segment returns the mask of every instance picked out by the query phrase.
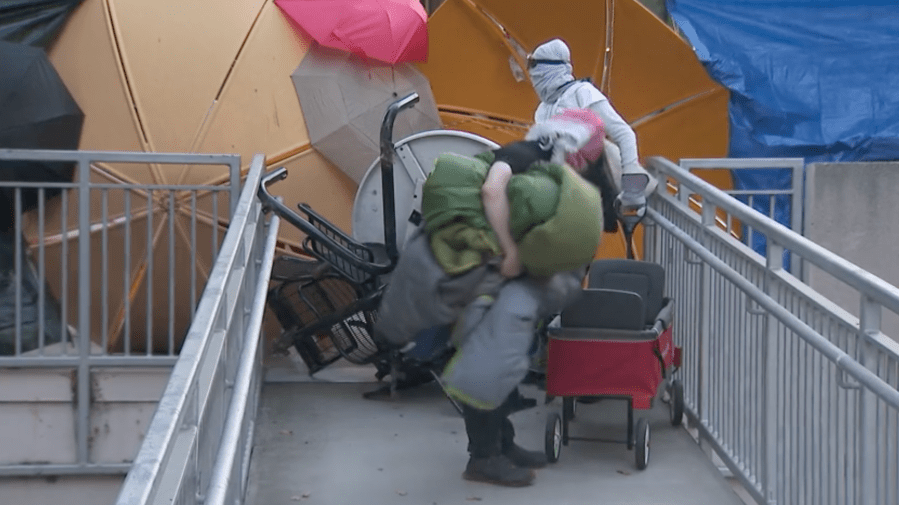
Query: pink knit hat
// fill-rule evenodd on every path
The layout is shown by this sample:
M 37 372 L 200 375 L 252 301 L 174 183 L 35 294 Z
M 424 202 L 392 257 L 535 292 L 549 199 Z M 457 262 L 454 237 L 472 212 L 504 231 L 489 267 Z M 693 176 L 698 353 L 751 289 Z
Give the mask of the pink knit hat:
M 538 140 L 546 147 L 552 146 L 553 154 L 553 161 L 558 162 L 564 161 L 580 173 L 601 156 L 604 145 L 604 125 L 602 121 L 591 109 L 567 109 L 542 123 L 533 126 L 526 136 L 526 140 Z

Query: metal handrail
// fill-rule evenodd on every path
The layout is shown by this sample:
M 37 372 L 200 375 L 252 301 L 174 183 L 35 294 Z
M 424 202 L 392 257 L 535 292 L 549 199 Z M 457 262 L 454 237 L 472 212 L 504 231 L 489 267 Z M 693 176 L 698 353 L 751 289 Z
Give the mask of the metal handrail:
M 242 502 L 247 475 L 235 475 L 235 464 L 239 459 L 241 436 L 246 428 L 248 417 L 255 418 L 256 412 L 249 408 L 252 388 L 260 388 L 259 351 L 261 342 L 258 336 L 262 326 L 265 307 L 264 301 L 271 277 L 271 268 L 262 268 L 256 284 L 254 302 L 247 327 L 246 336 L 234 382 L 233 396 L 226 417 L 226 422 L 222 436 L 222 442 L 213 468 L 205 505 L 223 505 L 237 494 Z M 264 249 L 259 260 L 261 265 L 272 265 L 274 258 L 279 228 L 279 217 L 273 214 L 270 221 Z M 240 486 L 237 491 L 234 486 Z
M 649 168 L 668 183 L 651 198 L 647 217 L 646 258 L 664 265 L 668 294 L 679 300 L 675 340 L 684 350 L 685 411 L 701 443 L 708 445 L 757 503 L 894 503 L 899 491 L 895 476 L 899 468 L 899 454 L 894 443 L 899 424 L 899 388 L 895 382 L 899 363 L 899 345 L 881 332 L 881 310 L 899 314 L 899 289 L 812 242 L 673 163 L 660 158 L 649 159 Z M 784 269 L 784 251 L 788 251 L 856 291 L 860 301 L 860 317 L 856 317 Z M 768 253 L 764 258 L 717 226 L 719 211 L 765 234 Z M 694 193 L 701 206 L 692 203 Z
M 707 202 L 719 207 L 768 236 L 769 240 L 774 239 L 778 244 L 825 269 L 832 275 L 844 283 L 868 294 L 874 300 L 895 313 L 899 313 L 899 289 L 889 283 L 789 229 L 773 220 L 755 211 L 714 186 L 666 159 L 659 157 L 653 157 L 648 160 L 649 167 L 663 174 L 671 174 L 684 186 L 703 195 L 703 202 Z
M 191 454 L 196 450 L 198 434 L 205 428 L 201 424 L 205 393 L 198 390 L 206 368 L 218 366 L 208 360 L 220 358 L 210 355 L 209 351 L 214 341 L 220 342 L 228 332 L 232 316 L 238 313 L 236 305 L 241 295 L 233 290 L 243 282 L 241 278 L 257 260 L 249 247 L 246 233 L 255 220 L 262 219 L 262 208 L 256 197 L 264 168 L 264 157 L 258 154 L 253 160 L 232 219 L 197 309 L 196 316 L 185 339 L 179 358 L 172 371 L 169 382 L 161 398 L 144 440 L 121 489 L 116 504 L 133 505 L 155 503 L 159 493 L 165 492 L 168 497 L 164 502 L 182 502 L 178 496 L 190 496 L 195 503 L 206 492 L 200 482 L 194 482 L 195 488 L 183 489 L 184 474 L 190 471 Z M 258 338 L 258 331 L 250 327 L 238 328 L 241 340 Z M 264 303 L 265 293 L 264 288 L 262 293 L 254 292 L 252 301 Z M 271 265 L 259 264 L 259 272 L 270 271 Z M 231 382 L 233 378 L 224 378 L 218 388 L 225 388 L 224 380 Z M 230 401 L 244 401 L 232 393 Z M 174 480 L 176 484 L 166 485 L 168 479 Z
M 182 211 L 192 222 L 187 223 L 188 232 L 196 230 L 197 214 L 196 193 L 230 194 L 228 214 L 220 216 L 216 197 L 212 199 L 211 218 L 231 217 L 240 191 L 240 156 L 232 154 L 199 154 L 98 151 L 0 149 L 0 160 L 74 163 L 73 181 L 64 183 L 39 183 L 4 180 L 0 184 L 19 196 L 22 189 L 62 189 L 58 214 L 61 223 L 71 223 L 70 216 L 77 218 L 77 226 L 63 225 L 58 232 L 46 233 L 51 216 L 44 200 L 32 211 L 35 243 L 27 245 L 33 254 L 35 277 L 38 287 L 38 348 L 22 353 L 22 312 L 17 310 L 16 353 L 0 357 L 0 370 L 73 368 L 71 401 L 74 407 L 74 455 L 68 456 L 66 447 L 47 458 L 47 462 L 0 464 L 0 476 L 121 475 L 128 471 L 129 446 L 117 448 L 124 456 L 97 456 L 91 452 L 98 439 L 91 429 L 99 386 L 95 379 L 98 370 L 109 367 L 153 367 L 163 374 L 176 362 L 174 318 L 175 304 L 173 275 L 169 275 L 167 307 L 147 296 L 147 312 L 157 308 L 163 320 L 168 311 L 168 328 L 158 331 L 162 337 L 168 336 L 168 344 L 155 352 L 134 352 L 130 347 L 133 335 L 128 329 L 131 318 L 131 298 L 126 295 L 118 329 L 110 323 L 110 289 L 115 273 L 110 276 L 110 237 L 113 227 L 123 227 L 124 248 L 114 254 L 124 260 L 126 271 L 132 263 L 133 220 L 150 214 L 149 204 L 142 209 L 133 209 L 131 196 L 156 190 L 169 193 L 159 206 L 171 225 L 162 234 L 169 234 L 169 269 L 174 265 L 174 227 L 171 219 L 175 211 L 175 192 L 181 191 L 190 196 Z M 120 180 L 114 184 L 92 182 L 92 173 L 104 163 L 153 165 L 224 166 L 226 171 L 221 177 L 221 184 L 192 185 L 150 184 Z M 45 318 L 53 297 L 59 297 L 64 339 L 52 350 L 43 336 L 48 325 Z M 59 244 L 61 259 L 59 292 L 51 294 L 47 272 L 50 261 L 47 247 Z M 192 293 L 199 286 L 196 262 L 196 238 L 187 237 L 189 248 L 190 278 L 181 281 Z M 17 309 L 22 308 L 23 278 L 26 262 L 21 253 L 17 253 L 14 286 Z M 14 211 L 16 251 L 24 250 L 24 213 L 19 203 Z M 153 248 L 146 250 L 147 267 L 142 273 L 146 293 L 154 287 Z M 121 213 L 113 217 L 108 213 L 113 194 L 124 195 Z M 127 294 L 141 279 L 129 274 L 119 276 Z M 110 351 L 110 336 L 121 335 L 122 351 Z M 145 336 L 152 344 L 154 318 L 146 318 Z M 88 239 L 94 232 L 101 244 L 98 250 Z M 218 251 L 218 233 L 213 233 L 213 255 Z M 91 308 L 105 307 L 98 319 Z M 93 204 L 102 209 L 97 217 Z M 91 286 L 100 286 L 96 293 Z M 97 335 L 91 332 L 98 326 Z
M 841 369 L 846 371 L 861 384 L 867 387 L 879 397 L 899 410 L 899 391 L 884 381 L 781 306 L 761 289 L 746 279 L 706 249 L 698 242 L 656 211 L 650 208 L 648 212 L 649 217 L 687 246 L 693 253 L 734 284 L 762 307 L 782 322 Z

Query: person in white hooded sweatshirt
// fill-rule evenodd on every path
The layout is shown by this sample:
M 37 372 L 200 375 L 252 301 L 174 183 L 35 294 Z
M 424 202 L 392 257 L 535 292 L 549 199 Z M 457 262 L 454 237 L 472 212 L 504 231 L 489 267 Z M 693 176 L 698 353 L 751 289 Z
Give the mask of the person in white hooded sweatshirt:
M 548 120 L 567 109 L 590 109 L 602 119 L 607 138 L 619 148 L 623 174 L 644 173 L 650 178 L 645 193 L 648 197 L 655 189 L 658 182 L 639 164 L 636 137 L 632 128 L 617 112 L 603 93 L 587 80 L 578 80 L 573 77 L 570 50 L 566 43 L 560 39 L 553 39 L 537 47 L 528 57 L 528 71 L 532 85 L 541 101 L 535 112 L 534 121 L 538 124 Z

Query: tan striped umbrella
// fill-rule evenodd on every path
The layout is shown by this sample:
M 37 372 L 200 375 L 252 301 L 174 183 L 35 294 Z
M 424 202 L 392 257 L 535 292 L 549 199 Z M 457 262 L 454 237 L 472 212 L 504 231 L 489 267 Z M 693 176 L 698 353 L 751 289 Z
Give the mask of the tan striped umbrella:
M 290 77 L 310 45 L 270 0 L 242 0 L 224 3 L 217 0 L 156 0 L 148 3 L 129 0 L 85 0 L 73 13 L 49 52 L 51 60 L 86 115 L 79 149 L 159 152 L 238 153 L 246 169 L 254 153 L 264 153 L 270 166 L 287 166 L 291 176 L 273 188 L 290 206 L 305 201 L 344 229 L 348 228 L 356 184 L 311 147 L 303 114 Z M 153 298 L 151 307 L 167 307 L 170 241 L 178 258 L 190 258 L 192 198 L 188 192 L 175 194 L 175 212 L 170 212 L 170 198 L 135 191 L 128 202 L 110 193 L 106 219 L 120 223 L 127 211 L 132 217 L 131 236 L 126 240 L 123 226 L 109 227 L 108 243 L 114 262 L 104 288 L 100 275 L 103 241 L 100 225 L 91 236 L 92 258 L 92 335 L 99 342 L 104 324 L 111 348 L 121 348 L 126 320 L 137 349 L 146 338 L 147 297 Z M 227 197 L 219 197 L 218 214 L 213 213 L 212 196 L 209 192 L 197 194 L 197 247 L 194 266 L 177 261 L 174 275 L 177 281 L 174 322 L 166 309 L 152 309 L 153 350 L 166 350 L 170 325 L 174 324 L 177 341 L 183 337 L 189 320 L 192 295 L 184 282 L 195 269 L 201 287 L 213 261 L 211 243 L 226 227 Z M 121 182 L 141 184 L 219 184 L 229 180 L 224 167 L 99 163 L 92 166 L 91 180 L 96 183 Z M 77 300 L 77 262 L 70 244 L 68 269 L 59 260 L 63 241 L 57 212 L 51 213 L 56 222 L 46 223 L 47 254 L 58 261 L 48 263 L 48 280 L 58 296 L 62 292 L 63 269 L 69 272 L 66 288 L 70 300 Z M 285 225 L 281 237 L 283 247 L 296 247 L 301 235 Z M 91 196 L 92 222 L 103 222 L 103 205 L 99 196 Z M 130 244 L 131 262 L 124 266 L 121 252 L 126 241 Z M 32 244 L 40 240 L 35 225 L 28 232 Z M 99 307 L 105 288 L 110 307 Z M 68 231 L 73 230 L 75 212 L 69 212 Z M 74 321 L 76 303 L 72 302 L 67 311 Z M 152 271 L 153 289 L 146 287 Z

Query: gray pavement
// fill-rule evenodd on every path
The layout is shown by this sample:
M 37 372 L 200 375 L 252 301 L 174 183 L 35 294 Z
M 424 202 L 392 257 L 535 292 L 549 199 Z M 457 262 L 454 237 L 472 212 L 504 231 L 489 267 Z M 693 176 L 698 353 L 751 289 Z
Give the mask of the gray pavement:
M 437 505 L 481 503 L 496 504 L 626 504 L 743 505 L 742 501 L 684 428 L 669 425 L 667 406 L 658 400 L 652 410 L 642 412 L 651 422 L 651 451 L 648 469 L 636 470 L 633 452 L 623 444 L 575 441 L 563 448 L 558 462 L 538 472 L 534 486 L 513 489 L 465 481 L 460 476 L 467 460 L 464 423 L 435 383 L 406 392 L 396 401 L 363 400 L 361 394 L 376 387 L 368 379 L 373 369 L 334 365 L 312 380 L 283 366 L 270 366 L 261 400 L 246 503 L 250 505 L 289 504 L 408 504 Z M 571 424 L 572 436 L 624 438 L 626 410 L 624 401 L 604 400 L 596 404 L 578 406 L 577 419 Z M 519 444 L 532 449 L 543 448 L 547 412 L 562 409 L 560 400 L 542 406 L 543 394 L 535 389 L 524 388 L 524 395 L 540 399 L 540 406 L 513 415 Z

